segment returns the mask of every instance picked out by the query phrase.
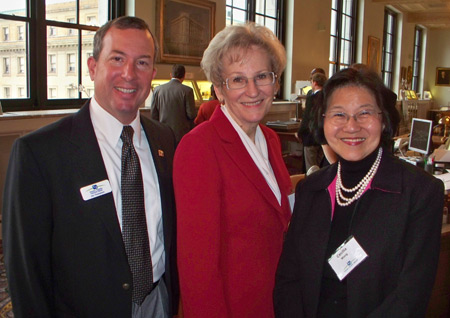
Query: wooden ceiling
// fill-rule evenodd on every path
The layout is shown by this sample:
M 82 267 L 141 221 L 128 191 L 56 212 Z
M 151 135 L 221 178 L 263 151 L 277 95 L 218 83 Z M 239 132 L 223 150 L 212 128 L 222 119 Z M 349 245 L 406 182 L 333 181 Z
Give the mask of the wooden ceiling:
M 406 22 L 422 25 L 430 29 L 450 29 L 450 0 L 371 0 L 375 3 L 379 3 L 387 5 L 390 5 L 401 12 L 405 14 L 405 18 Z

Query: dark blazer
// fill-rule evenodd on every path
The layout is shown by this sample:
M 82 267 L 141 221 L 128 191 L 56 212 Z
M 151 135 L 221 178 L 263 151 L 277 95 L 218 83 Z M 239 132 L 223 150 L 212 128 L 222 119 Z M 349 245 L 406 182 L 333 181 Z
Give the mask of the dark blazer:
M 315 141 L 314 134 L 311 132 L 310 123 L 314 120 L 315 110 L 316 105 L 315 104 L 318 98 L 319 94 L 322 94 L 320 90 L 319 92 L 308 94 L 305 103 L 305 109 L 303 113 L 300 125 L 298 132 L 298 136 L 302 138 L 302 142 L 303 146 L 319 146 L 320 144 Z
M 289 176 L 281 155 L 281 145 L 277 135 L 273 130 L 261 125 L 268 146 L 269 160 L 281 192 L 281 206 L 243 144 L 239 136 L 219 107 L 213 114 L 210 120 L 198 126 L 185 136 L 177 148 L 174 164 L 174 180 L 177 208 L 178 246 L 178 260 L 184 318 L 241 318 L 248 317 L 269 318 L 273 317 L 272 293 L 274 285 L 276 267 L 281 253 L 283 239 L 291 214 L 287 197 L 292 187 Z
M 435 277 L 439 255 L 444 192 L 443 182 L 414 166 L 399 160 L 385 151 L 377 173 L 372 181 L 371 187 L 360 199 L 356 206 L 351 232 L 369 256 L 347 276 L 347 318 L 371 317 L 424 317 Z M 327 188 L 336 176 L 337 163 L 316 172 L 299 183 L 296 190 L 296 198 L 293 217 L 288 231 L 277 271 L 274 299 L 276 317 L 316 317 L 326 250 L 331 224 L 331 202 Z
M 131 317 L 131 288 L 126 287 L 133 282 L 125 251 L 112 193 L 86 201 L 81 198 L 80 188 L 108 178 L 90 117 L 88 102 L 79 112 L 16 140 L 13 146 L 5 184 L 3 212 L 3 245 L 8 279 L 15 317 Z M 170 128 L 141 116 L 141 122 L 149 142 L 158 177 L 161 196 L 166 260 L 165 279 L 168 289 L 171 309 L 176 310 L 178 303 L 175 239 L 175 210 L 171 175 L 175 141 Z M 158 155 L 159 150 L 163 150 L 164 156 Z
M 166 124 L 171 127 L 175 134 L 177 144 L 183 136 L 193 128 L 197 113 L 194 96 L 192 88 L 182 84 L 178 79 L 171 79 L 168 83 L 158 86 L 154 89 L 151 106 L 151 113 L 152 118 Z

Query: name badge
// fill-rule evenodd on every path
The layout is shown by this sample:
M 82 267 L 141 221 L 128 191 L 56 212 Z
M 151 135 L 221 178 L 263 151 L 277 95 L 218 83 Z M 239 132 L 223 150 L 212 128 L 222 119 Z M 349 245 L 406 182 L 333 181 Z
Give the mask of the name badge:
M 80 192 L 84 201 L 87 201 L 92 199 L 109 193 L 112 191 L 110 185 L 109 180 L 105 179 L 105 180 L 80 188 Z
M 338 247 L 328 260 L 328 262 L 338 277 L 341 281 L 363 261 L 368 256 L 366 253 L 353 236 L 350 236 L 345 242 Z

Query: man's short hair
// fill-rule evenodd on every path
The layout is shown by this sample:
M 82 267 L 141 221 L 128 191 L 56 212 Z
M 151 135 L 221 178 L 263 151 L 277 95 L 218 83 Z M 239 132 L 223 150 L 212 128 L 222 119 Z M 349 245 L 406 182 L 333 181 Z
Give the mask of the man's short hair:
M 323 87 L 327 79 L 325 75 L 321 73 L 316 73 L 312 75 L 312 79 L 311 80 L 317 83 L 318 86 Z
M 322 73 L 320 74 L 326 75 L 324 69 L 320 68 L 315 68 L 311 71 L 310 75 L 310 79 L 312 79 L 312 76 L 317 73 Z
M 172 77 L 179 79 L 181 79 L 185 77 L 185 69 L 184 65 L 178 64 L 174 64 L 172 68 Z

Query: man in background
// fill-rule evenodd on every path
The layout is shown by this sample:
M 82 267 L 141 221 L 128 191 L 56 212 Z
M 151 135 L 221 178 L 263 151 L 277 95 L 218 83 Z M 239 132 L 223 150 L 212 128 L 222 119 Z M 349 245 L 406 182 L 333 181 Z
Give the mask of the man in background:
M 176 260 L 175 206 L 172 185 L 172 164 L 175 145 L 175 139 L 169 127 L 140 116 L 139 108 L 148 96 L 155 73 L 154 63 L 158 45 L 144 20 L 133 17 L 120 17 L 102 26 L 95 34 L 93 56 L 88 59 L 88 69 L 95 86 L 94 96 L 75 114 L 18 139 L 13 145 L 5 184 L 3 212 L 3 244 L 8 281 L 15 317 L 134 317 L 171 318 L 177 310 L 179 296 Z
M 307 173 L 312 166 L 320 166 L 323 156 L 323 152 L 320 144 L 316 142 L 314 136 L 311 132 L 310 123 L 313 119 L 315 112 L 314 110 L 317 97 L 326 81 L 326 76 L 320 72 L 315 72 L 311 78 L 311 94 L 307 95 L 304 113 L 303 111 L 301 124 L 297 133 L 297 137 L 302 144 L 303 142 L 303 153 L 305 172 Z
M 152 118 L 166 124 L 171 127 L 175 135 L 177 144 L 183 136 L 193 128 L 197 112 L 195 106 L 194 94 L 192 88 L 182 84 L 185 77 L 185 66 L 178 64 L 172 66 L 171 79 L 168 83 L 158 86 L 154 90 L 151 105 L 151 114 Z
M 322 74 L 326 76 L 324 69 L 320 68 L 315 68 L 311 70 L 310 76 L 309 80 L 312 81 L 312 78 L 314 74 L 318 73 Z M 309 97 L 313 92 L 313 88 L 311 88 L 307 93 L 306 97 Z

